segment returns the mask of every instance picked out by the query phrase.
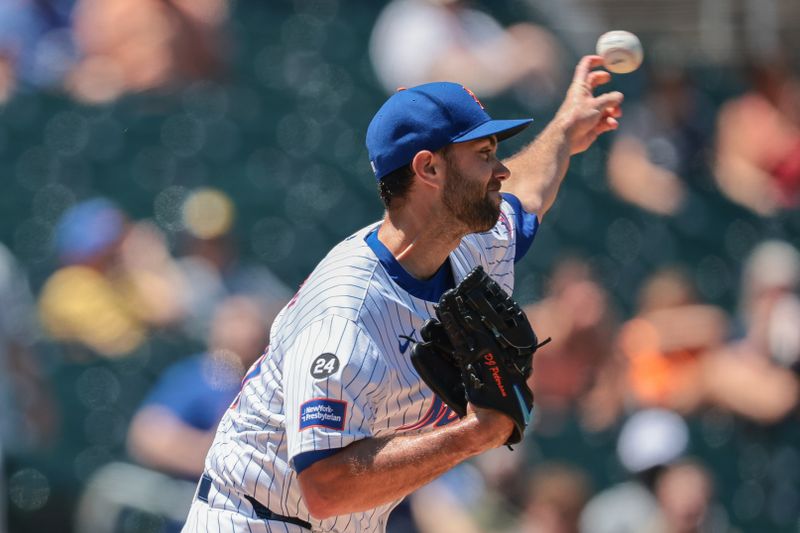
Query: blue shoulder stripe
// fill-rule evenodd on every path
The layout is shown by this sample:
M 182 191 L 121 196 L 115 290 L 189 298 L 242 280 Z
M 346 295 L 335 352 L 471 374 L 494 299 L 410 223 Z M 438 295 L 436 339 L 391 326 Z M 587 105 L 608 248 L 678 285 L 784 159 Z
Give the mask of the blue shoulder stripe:
M 515 263 L 522 259 L 528 251 L 534 239 L 539 227 L 539 220 L 536 214 L 527 213 L 524 209 L 519 199 L 515 196 L 509 193 L 502 193 L 503 198 L 514 208 L 515 233 L 516 231 L 515 240 L 516 245 L 514 261 Z

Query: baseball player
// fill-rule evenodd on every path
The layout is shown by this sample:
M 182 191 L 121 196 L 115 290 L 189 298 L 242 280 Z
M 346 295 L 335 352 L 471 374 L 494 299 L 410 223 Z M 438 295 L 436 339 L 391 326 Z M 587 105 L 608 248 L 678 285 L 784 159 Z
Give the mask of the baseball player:
M 492 120 L 471 91 L 455 83 L 431 83 L 400 91 L 391 96 L 372 119 L 365 139 L 386 212 L 383 220 L 357 231 L 330 251 L 275 320 L 266 351 L 245 376 L 240 393 L 220 423 L 183 532 L 365 532 L 384 531 L 389 513 L 403 497 L 469 457 L 504 444 L 515 427 L 509 416 L 470 404 L 465 417 L 459 418 L 422 381 L 409 360 L 409 349 L 443 292 L 453 287 L 478 264 L 509 294 L 513 288 L 514 263 L 526 255 L 543 215 L 553 203 L 571 155 L 586 150 L 601 133 L 616 128 L 623 96 L 616 91 L 594 97 L 593 89 L 611 79 L 607 72 L 591 70 L 603 62 L 599 56 L 585 56 L 577 65 L 573 82 L 558 113 L 537 139 L 507 161 L 497 159 L 497 143 L 524 130 L 532 120 Z

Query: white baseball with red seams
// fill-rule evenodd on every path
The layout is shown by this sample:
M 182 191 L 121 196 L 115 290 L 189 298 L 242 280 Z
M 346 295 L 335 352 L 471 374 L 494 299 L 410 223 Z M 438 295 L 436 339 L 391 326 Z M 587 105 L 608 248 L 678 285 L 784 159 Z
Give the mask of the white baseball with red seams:
M 630 32 L 622 30 L 616 30 L 605 33 L 598 38 L 596 49 L 596 53 L 603 57 L 605 67 L 608 71 L 619 74 L 629 73 L 635 71 L 641 64 L 643 60 L 643 51 L 641 43 L 637 36 Z

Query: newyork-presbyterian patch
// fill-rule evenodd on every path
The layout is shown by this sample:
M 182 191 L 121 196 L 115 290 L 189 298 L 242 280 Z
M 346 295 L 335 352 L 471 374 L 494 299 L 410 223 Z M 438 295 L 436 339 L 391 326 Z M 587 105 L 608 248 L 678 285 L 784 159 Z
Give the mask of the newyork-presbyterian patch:
M 302 404 L 300 410 L 300 431 L 315 427 L 323 427 L 340 431 L 344 429 L 346 420 L 347 402 L 328 398 L 315 398 Z

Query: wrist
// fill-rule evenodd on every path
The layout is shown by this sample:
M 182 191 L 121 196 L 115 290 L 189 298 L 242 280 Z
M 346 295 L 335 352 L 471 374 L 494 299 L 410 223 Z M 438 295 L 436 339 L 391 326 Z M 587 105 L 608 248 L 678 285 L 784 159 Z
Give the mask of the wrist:
M 572 152 L 571 132 L 574 130 L 574 121 L 565 113 L 559 112 L 555 118 L 548 124 L 541 134 L 551 146 L 565 146 Z
M 466 416 L 462 421 L 468 434 L 469 450 L 474 456 L 487 450 L 502 446 L 509 438 L 514 428 L 514 424 L 510 418 L 498 412 L 489 409 L 471 408 Z
M 548 125 L 546 129 L 550 129 L 555 133 L 566 136 L 573 128 L 575 124 L 575 115 L 573 106 L 567 105 L 569 102 L 564 102 L 553 117 Z

